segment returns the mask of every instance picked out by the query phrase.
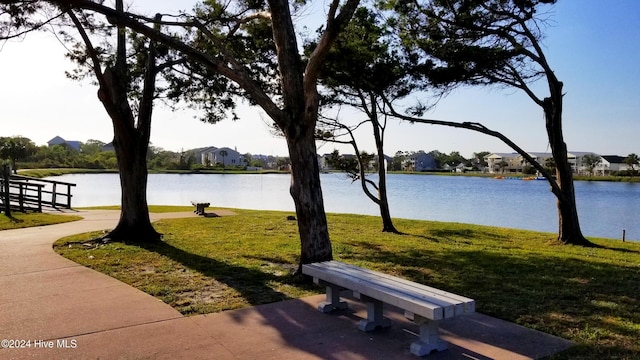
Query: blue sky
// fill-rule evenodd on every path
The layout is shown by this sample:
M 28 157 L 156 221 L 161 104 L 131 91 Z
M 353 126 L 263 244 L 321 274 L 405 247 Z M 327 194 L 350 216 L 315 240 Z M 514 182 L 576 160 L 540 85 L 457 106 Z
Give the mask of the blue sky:
M 547 15 L 550 19 L 544 42 L 545 51 L 552 67 L 565 86 L 564 130 L 569 150 L 621 155 L 640 152 L 640 49 L 640 2 L 633 0 L 604 1 L 598 0 L 560 0 Z M 57 135 L 69 140 L 97 139 L 108 143 L 114 135 L 111 124 L 96 96 L 96 88 L 87 82 L 77 83 L 65 78 L 64 72 L 74 66 L 64 58 L 64 48 L 49 34 L 32 34 L 24 40 L 5 43 L 0 52 L 0 136 L 24 135 L 40 145 Z M 475 121 L 502 132 L 526 150 L 535 152 L 548 150 L 542 111 L 523 93 L 512 89 L 490 88 L 460 88 L 441 101 L 427 117 L 455 121 Z M 243 107 L 238 122 L 226 121 L 214 125 L 199 123 L 189 109 L 172 112 L 161 106 L 155 108 L 152 129 L 152 144 L 175 151 L 203 146 L 235 147 L 241 152 L 287 155 L 285 141 L 270 134 L 268 125 L 271 121 L 257 108 Z M 391 155 L 397 151 L 438 150 L 443 152 L 460 151 L 465 157 L 480 151 L 511 152 L 509 148 L 497 140 L 473 132 L 417 124 L 413 125 L 392 120 L 387 131 L 385 149 Z M 175 10 L 175 1 L 136 1 L 135 7 L 153 13 L 160 7 L 162 11 Z M 361 150 L 374 150 L 370 129 L 364 129 L 358 133 Z M 319 143 L 319 153 L 331 152 L 336 145 Z M 318 14 L 309 13 L 301 22 L 317 21 Z M 544 84 L 538 84 L 539 96 L 545 97 Z M 344 152 L 352 152 L 347 148 L 339 148 Z

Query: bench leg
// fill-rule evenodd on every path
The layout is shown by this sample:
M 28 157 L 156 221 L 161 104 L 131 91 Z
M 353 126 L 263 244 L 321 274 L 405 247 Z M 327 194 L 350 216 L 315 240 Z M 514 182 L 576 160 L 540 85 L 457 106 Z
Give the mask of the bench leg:
M 424 356 L 429 354 L 433 351 L 442 351 L 448 349 L 448 344 L 439 337 L 438 322 L 422 317 L 418 315 L 405 313 L 405 316 L 420 326 L 419 335 L 419 340 L 411 344 L 410 349 L 411 353 L 418 356 Z
M 330 312 L 334 310 L 341 310 L 349 308 L 347 302 L 340 300 L 340 292 L 342 289 L 338 286 L 332 285 L 330 284 L 326 286 L 326 301 L 322 302 L 318 305 L 318 310 L 324 313 Z
M 355 297 L 366 303 L 367 307 L 367 319 L 359 321 L 358 328 L 362 331 L 366 331 L 364 332 L 372 331 L 379 327 L 383 328 L 390 327 L 391 323 L 390 319 L 384 317 L 383 310 L 383 302 L 360 294 L 354 293 Z

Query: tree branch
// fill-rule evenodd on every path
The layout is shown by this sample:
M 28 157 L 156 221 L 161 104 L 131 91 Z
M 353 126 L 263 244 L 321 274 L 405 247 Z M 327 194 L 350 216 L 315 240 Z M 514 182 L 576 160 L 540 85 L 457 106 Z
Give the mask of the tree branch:
M 479 123 L 473 122 L 465 122 L 461 123 L 448 121 L 429 119 L 418 118 L 398 113 L 390 102 L 387 102 L 387 106 L 391 112 L 388 114 L 400 119 L 414 123 L 420 123 L 461 128 L 482 133 L 499 139 L 517 152 L 542 174 L 543 174 L 550 184 L 553 192 L 558 198 L 564 198 L 561 190 L 557 182 L 554 180 L 552 175 L 540 164 L 525 151 L 501 133 L 490 129 Z

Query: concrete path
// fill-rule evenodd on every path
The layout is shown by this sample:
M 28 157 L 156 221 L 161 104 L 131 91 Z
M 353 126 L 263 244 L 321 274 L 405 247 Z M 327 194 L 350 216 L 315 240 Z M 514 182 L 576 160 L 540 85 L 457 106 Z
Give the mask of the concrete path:
M 365 314 L 364 306 L 351 301 L 351 310 L 336 315 L 325 315 L 315 310 L 315 306 L 324 296 L 314 296 L 238 310 L 200 316 L 184 317 L 174 309 L 155 298 L 107 276 L 60 257 L 51 248 L 52 243 L 63 236 L 90 231 L 113 228 L 120 213 L 116 211 L 83 211 L 76 213 L 84 217 L 83 221 L 34 228 L 0 231 L 0 341 L 0 359 L 314 359 L 416 359 L 409 352 L 409 344 L 414 341 L 417 327 L 394 310 L 386 311 L 393 321 L 391 329 L 365 334 L 356 329 L 356 324 Z M 428 359 L 536 359 L 571 347 L 571 342 L 480 314 L 474 314 L 442 322 L 443 338 L 451 344 L 449 350 L 430 355 Z M 152 219 L 195 216 L 191 213 L 152 214 Z

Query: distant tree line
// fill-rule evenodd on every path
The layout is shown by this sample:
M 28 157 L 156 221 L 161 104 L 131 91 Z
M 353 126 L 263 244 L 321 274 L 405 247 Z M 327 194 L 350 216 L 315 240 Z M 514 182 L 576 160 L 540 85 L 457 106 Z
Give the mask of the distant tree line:
M 93 169 L 117 169 L 117 162 L 116 153 L 112 150 L 105 150 L 105 143 L 101 141 L 92 139 L 80 144 L 79 149 L 75 149 L 67 144 L 62 144 L 51 146 L 44 145 L 38 146 L 28 138 L 19 136 L 0 137 L 0 160 L 8 161 L 15 171 L 20 168 L 70 168 Z M 147 165 L 150 170 L 183 170 L 222 169 L 222 164 L 200 164 L 196 159 L 195 151 L 183 151 L 177 152 L 166 150 L 160 147 L 150 146 L 147 155 Z M 287 157 L 271 156 L 254 156 L 246 153 L 245 158 L 247 166 L 266 169 L 284 169 L 288 167 L 289 161 Z M 237 166 L 231 168 L 246 169 L 246 166 Z
M 447 167 L 454 168 L 461 164 L 470 169 L 470 171 L 481 171 L 487 166 L 487 162 L 483 158 L 491 152 L 485 151 L 474 153 L 472 157 L 468 159 L 462 156 L 458 151 L 454 151 L 448 154 L 436 150 L 426 153 L 435 159 L 436 169 L 442 169 Z M 414 151 L 398 151 L 395 154 L 389 167 L 389 171 L 401 171 L 406 170 L 403 164 L 414 155 L 417 153 Z

